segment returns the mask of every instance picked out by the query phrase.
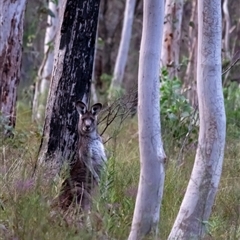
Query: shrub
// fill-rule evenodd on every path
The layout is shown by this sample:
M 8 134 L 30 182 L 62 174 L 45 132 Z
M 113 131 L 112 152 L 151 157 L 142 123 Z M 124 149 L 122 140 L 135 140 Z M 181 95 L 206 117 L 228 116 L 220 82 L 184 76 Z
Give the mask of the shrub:
M 164 69 L 162 70 L 161 85 L 160 89 L 161 93 L 160 102 L 161 110 L 161 114 L 162 134 L 165 142 L 168 142 L 169 147 L 172 148 L 172 144 L 180 146 L 186 138 L 188 143 L 189 143 L 197 139 L 197 127 L 198 115 L 196 110 L 191 106 L 189 102 L 186 98 L 182 93 L 182 84 L 180 80 L 176 78 L 169 79 L 168 72 Z

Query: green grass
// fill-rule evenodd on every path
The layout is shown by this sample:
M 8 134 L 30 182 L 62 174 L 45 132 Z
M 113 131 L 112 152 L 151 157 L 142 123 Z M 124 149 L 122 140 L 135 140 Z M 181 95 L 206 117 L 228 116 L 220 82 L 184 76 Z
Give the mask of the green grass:
M 36 162 L 41 133 L 41 128 L 31 123 L 30 111 L 23 105 L 19 105 L 17 123 L 14 139 L 1 140 L 0 151 L 1 156 L 0 161 L 0 239 L 11 239 L 15 238 L 23 240 L 44 239 L 70 240 L 79 239 L 127 239 L 130 229 L 138 185 L 139 171 L 139 159 L 137 125 L 137 119 L 126 120 L 117 138 L 110 141 L 106 144 L 110 157 L 108 164 L 108 170 L 105 177 L 108 177 L 108 190 L 104 197 L 96 197 L 90 217 L 91 222 L 90 226 L 83 226 L 81 221 L 74 215 L 69 214 L 67 218 L 60 210 L 51 207 L 51 202 L 58 195 L 63 178 L 59 177 L 52 183 L 47 183 L 40 171 L 35 179 L 32 176 Z M 240 144 L 236 132 L 240 130 L 231 126 L 228 132 L 236 134 L 228 136 L 227 140 L 223 170 L 221 181 L 211 217 L 208 223 L 212 239 L 240 239 Z M 160 236 L 162 240 L 167 238 L 177 214 L 189 180 L 195 156 L 195 149 L 188 149 L 184 154 L 184 160 L 181 166 L 177 167 L 175 163 L 178 156 L 178 151 L 170 151 L 171 147 L 165 142 L 168 160 L 166 166 L 166 173 L 165 186 L 160 219 Z

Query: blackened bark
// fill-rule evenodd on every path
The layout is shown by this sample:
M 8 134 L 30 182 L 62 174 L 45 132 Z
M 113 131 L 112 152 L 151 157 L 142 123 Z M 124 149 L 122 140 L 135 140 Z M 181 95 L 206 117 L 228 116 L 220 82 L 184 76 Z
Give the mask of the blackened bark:
M 58 172 L 63 162 L 72 160 L 76 154 L 77 132 L 77 113 L 75 109 L 75 102 L 79 99 L 87 103 L 89 98 L 94 55 L 94 51 L 99 9 L 99 4 L 100 0 L 63 0 L 63 8 L 60 17 L 61 21 L 60 30 L 57 37 L 57 44 L 55 52 L 55 60 L 48 99 L 46 113 L 43 136 L 40 148 L 39 157 L 40 162 L 50 162 L 54 167 L 54 174 Z

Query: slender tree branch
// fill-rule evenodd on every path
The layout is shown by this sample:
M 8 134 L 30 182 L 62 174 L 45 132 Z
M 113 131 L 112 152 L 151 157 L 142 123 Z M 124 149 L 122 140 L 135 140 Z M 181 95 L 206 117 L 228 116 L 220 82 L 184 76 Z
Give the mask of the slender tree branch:
M 126 119 L 128 117 L 132 115 L 133 115 L 133 109 L 134 107 L 137 103 L 137 96 L 136 91 L 134 91 L 129 94 L 117 99 L 111 104 L 105 108 L 100 116 L 98 123 L 104 126 L 102 131 L 100 135 L 102 136 L 113 122 L 114 121 L 118 120 L 117 124 L 119 128 Z M 114 136 L 110 137 L 109 137 L 107 141 L 105 141 L 105 143 L 110 140 Z
M 222 72 L 222 76 L 232 69 L 237 63 L 240 59 L 240 51 L 237 51 L 234 56 L 232 60 L 232 62 L 229 67 Z

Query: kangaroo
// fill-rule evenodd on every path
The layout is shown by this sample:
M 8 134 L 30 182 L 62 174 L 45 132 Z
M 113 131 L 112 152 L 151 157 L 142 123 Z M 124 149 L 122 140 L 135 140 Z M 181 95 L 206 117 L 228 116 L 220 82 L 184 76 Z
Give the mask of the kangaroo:
M 70 177 L 63 182 L 62 192 L 59 197 L 61 208 L 66 209 L 73 203 L 75 199 L 78 204 L 79 202 L 82 209 L 89 209 L 91 201 L 91 195 L 94 188 L 99 184 L 100 180 L 101 173 L 107 160 L 102 140 L 97 130 L 97 117 L 102 108 L 102 104 L 98 103 L 94 104 L 89 111 L 87 107 L 82 101 L 76 101 L 76 108 L 79 114 L 78 131 L 79 138 L 78 143 L 77 158 L 75 162 L 71 167 L 70 172 Z
M 102 140 L 97 130 L 97 117 L 102 108 L 102 103 L 97 103 L 92 106 L 88 111 L 86 106 L 83 102 L 79 101 L 76 103 L 76 107 L 79 114 L 78 134 L 79 134 L 78 152 L 80 161 L 84 163 L 93 177 L 93 180 L 99 185 L 101 171 L 107 159 L 106 157 Z

